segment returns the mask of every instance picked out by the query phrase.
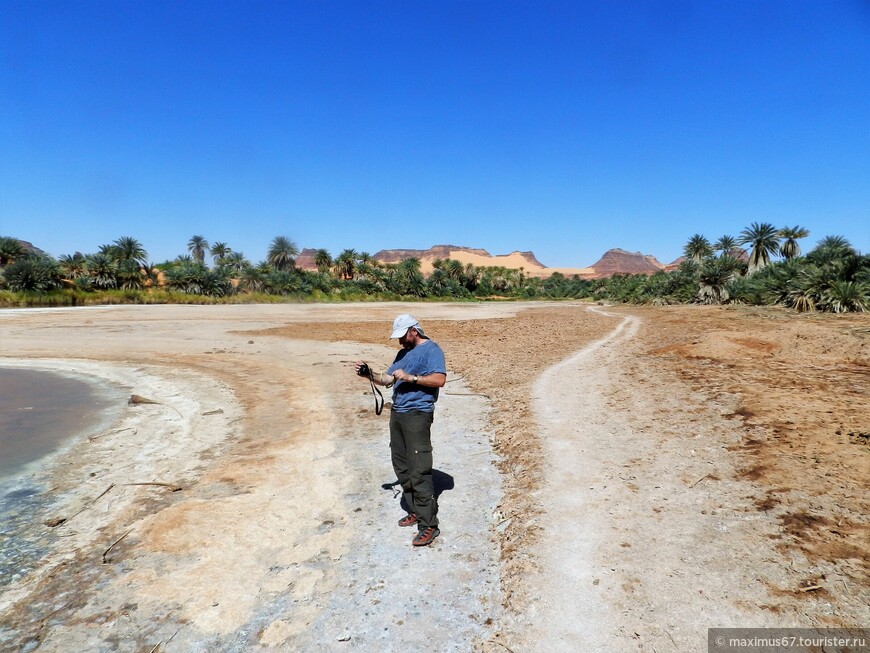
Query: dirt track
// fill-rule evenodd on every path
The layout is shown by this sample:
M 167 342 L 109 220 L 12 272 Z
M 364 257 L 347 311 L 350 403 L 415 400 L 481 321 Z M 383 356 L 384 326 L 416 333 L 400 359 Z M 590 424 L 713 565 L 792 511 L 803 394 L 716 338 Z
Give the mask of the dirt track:
M 134 389 L 138 374 L 163 381 L 165 405 L 177 406 L 188 424 L 219 416 L 226 426 L 169 459 L 161 456 L 160 438 L 177 439 L 172 426 L 140 420 L 140 427 L 157 429 L 142 460 L 187 488 L 167 496 L 141 487 L 63 527 L 40 573 L 0 594 L 0 643 L 39 644 L 39 650 L 67 650 L 71 641 L 89 650 L 142 649 L 179 650 L 399 650 L 425 641 L 441 650 L 679 650 L 698 650 L 708 627 L 771 625 L 854 626 L 869 623 L 867 499 L 863 487 L 868 471 L 868 320 L 864 317 L 796 319 L 771 311 L 687 307 L 644 310 L 607 309 L 610 317 L 565 304 L 379 305 L 244 307 L 141 307 L 0 314 L 3 346 L 20 358 L 89 358 L 132 375 L 119 380 Z M 389 362 L 388 324 L 396 312 L 413 311 L 447 353 L 453 394 L 444 394 L 436 421 L 436 466 L 444 470 L 443 533 L 432 550 L 412 550 L 395 521 L 392 495 L 378 487 L 389 475 L 383 421 L 371 415 L 371 398 L 346 365 L 355 358 Z M 131 475 L 112 460 L 90 460 L 94 443 L 82 442 L 51 477 L 59 496 L 47 517 L 97 495 L 107 484 Z M 132 534 L 115 547 L 112 565 L 95 565 L 92 557 L 129 528 Z M 99 441 L 104 455 L 129 454 L 129 442 L 115 434 Z M 422 595 L 407 569 L 416 570 L 433 590 Z M 73 602 L 65 594 L 73 583 L 87 589 Z M 223 416 L 209 415 L 217 399 L 225 409 Z M 607 345 L 593 345 L 623 324 Z
M 639 650 L 704 650 L 709 627 L 854 627 L 868 622 L 866 499 L 860 489 L 868 471 L 867 451 L 843 437 L 835 456 L 814 459 L 821 472 L 813 478 L 802 454 L 755 448 L 753 453 L 773 459 L 790 458 L 791 470 L 779 462 L 779 480 L 793 485 L 773 489 L 746 474 L 745 443 L 773 439 L 764 418 L 770 398 L 744 397 L 747 387 L 723 391 L 715 373 L 696 376 L 700 383 L 684 383 L 674 378 L 674 367 L 687 372 L 685 360 L 661 361 L 660 332 L 662 312 L 643 323 L 638 316 L 609 310 L 624 317 L 615 331 L 548 370 L 536 383 L 537 420 L 546 451 L 546 478 L 536 496 L 543 507 L 539 542 L 531 549 L 541 571 L 519 581 L 528 607 L 509 624 L 504 635 L 514 650 L 543 650 L 539 643 L 547 640 L 550 650 L 618 651 Z M 737 346 L 775 344 L 777 332 L 769 327 L 763 335 L 749 332 L 745 314 L 729 315 L 722 321 L 714 312 L 694 334 L 683 319 L 675 320 L 683 333 L 667 332 L 669 338 L 690 336 L 694 345 L 723 336 L 709 327 L 743 328 Z M 795 529 L 785 517 L 807 509 L 818 522 L 840 526 L 826 533 L 812 528 Z M 804 396 L 800 407 L 793 405 L 789 417 L 803 422 L 812 411 L 811 397 Z M 835 488 L 817 481 L 844 466 L 854 471 L 852 476 L 840 474 Z M 867 423 L 866 406 L 851 406 L 847 419 Z M 762 503 L 773 492 L 780 494 L 783 507 Z M 745 418 L 749 402 L 759 414 L 752 423 Z M 803 431 L 802 447 L 814 448 L 812 435 Z M 862 390 L 848 384 L 843 401 Z M 707 356 L 722 355 L 720 347 L 706 347 Z M 825 548 L 804 548 L 817 537 Z M 809 339 L 811 330 L 799 329 Z

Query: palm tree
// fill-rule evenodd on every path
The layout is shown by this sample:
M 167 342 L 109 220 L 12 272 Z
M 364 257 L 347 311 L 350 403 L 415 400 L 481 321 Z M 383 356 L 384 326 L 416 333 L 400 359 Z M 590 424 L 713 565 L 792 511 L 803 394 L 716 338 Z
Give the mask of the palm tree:
M 704 304 L 720 304 L 728 300 L 730 296 L 727 287 L 728 283 L 733 279 L 734 271 L 727 257 L 726 258 L 712 259 L 705 262 L 700 269 L 698 296 Z
M 397 281 L 403 294 L 423 296 L 425 288 L 425 280 L 421 272 L 421 262 L 419 258 L 412 257 L 401 260 L 397 267 Z
M 137 239 L 130 237 L 120 237 L 112 244 L 112 252 L 115 258 L 118 262 L 131 261 L 140 266 L 144 266 L 148 257 L 147 252 Z
M 86 258 L 79 252 L 73 255 L 62 255 L 58 260 L 61 272 L 65 279 L 76 279 L 86 275 Z
M 448 284 L 450 280 L 445 273 L 444 270 L 439 267 L 435 267 L 427 280 L 427 286 L 430 291 L 437 296 L 443 295 L 448 287 Z
M 356 267 L 357 254 L 354 249 L 344 249 L 335 260 L 335 267 L 337 275 L 340 278 L 346 280 L 353 280 Z
M 27 251 L 18 239 L 10 237 L 0 236 L 0 266 L 4 266 L 27 255 Z
M 87 260 L 87 270 L 88 276 L 92 279 L 94 288 L 102 289 L 115 288 L 117 285 L 118 262 L 112 257 L 105 253 L 102 252 L 89 256 Z
M 446 276 L 450 279 L 461 283 L 464 282 L 464 267 L 460 261 L 452 259 L 448 259 L 445 263 L 443 267 Z
M 144 284 L 144 276 L 143 271 L 138 262 L 133 260 L 118 260 L 117 267 L 116 278 L 118 287 L 125 290 L 130 290 L 141 289 Z
M 706 237 L 700 234 L 696 234 L 692 236 L 684 247 L 684 255 L 688 258 L 693 260 L 699 263 L 713 253 L 713 249 Z
M 46 292 L 60 286 L 62 277 L 59 266 L 55 260 L 47 256 L 24 256 L 6 265 L 3 272 L 3 277 L 5 284 L 10 290 L 18 292 Z
M 471 263 L 467 263 L 463 273 L 463 277 L 462 284 L 470 291 L 474 291 L 478 286 L 480 274 L 479 269 Z
M 771 223 L 752 223 L 750 227 L 742 231 L 738 242 L 742 245 L 751 245 L 747 274 L 751 275 L 769 264 L 771 255 L 776 255 L 779 251 L 779 240 L 778 231 Z
M 713 246 L 714 251 L 718 251 L 722 253 L 722 255 L 732 255 L 732 251 L 737 248 L 737 243 L 736 239 L 729 235 L 725 235 L 720 237 Z
M 837 260 L 858 254 L 847 239 L 841 236 L 826 236 L 819 241 L 816 246 L 806 257 L 816 264 L 827 264 L 832 263 Z
M 258 292 L 262 290 L 264 283 L 264 274 L 261 268 L 249 266 L 242 270 L 239 283 L 239 288 L 251 292 Z
M 188 242 L 187 247 L 194 261 L 201 263 L 204 262 L 205 254 L 209 247 L 208 241 L 202 236 L 194 234 Z
M 221 260 L 223 265 L 229 270 L 236 273 L 241 273 L 246 268 L 250 266 L 250 264 L 246 259 L 242 252 L 229 251 Z
M 115 244 L 104 244 L 99 246 L 98 253 L 111 259 L 117 262 L 119 259 L 117 254 Z
M 293 241 L 286 237 L 282 236 L 276 236 L 270 244 L 267 254 L 267 259 L 270 265 L 277 270 L 282 271 L 286 271 L 295 268 L 295 258 L 299 253 L 299 248 Z
M 864 312 L 870 307 L 870 294 L 867 287 L 863 284 L 849 281 L 833 280 L 823 295 L 824 303 L 835 313 L 841 313 L 853 311 Z
M 214 260 L 215 264 L 219 266 L 223 264 L 228 256 L 232 253 L 232 249 L 224 242 L 216 242 L 210 247 L 209 251 Z
M 372 265 L 359 262 L 357 262 L 355 268 L 355 279 L 358 281 L 366 280 L 370 281 L 376 278 L 376 274 L 375 269 Z
M 314 262 L 319 272 L 323 273 L 327 272 L 333 266 L 333 260 L 330 253 L 327 249 L 322 248 L 317 250 L 314 255 Z
M 790 260 L 800 255 L 800 248 L 796 239 L 804 238 L 808 236 L 810 232 L 806 229 L 798 226 L 793 227 L 786 227 L 779 230 L 778 236 L 784 239 L 780 247 L 780 253 L 786 260 Z
M 825 269 L 810 264 L 804 266 L 796 276 L 789 280 L 786 294 L 785 303 L 800 312 L 815 311 L 817 307 L 823 304 L 822 298 L 831 280 Z
M 204 294 L 203 289 L 206 284 L 206 276 L 208 273 L 208 269 L 203 262 L 194 260 L 195 261 L 184 262 L 167 270 L 167 285 L 172 288 L 186 294 Z

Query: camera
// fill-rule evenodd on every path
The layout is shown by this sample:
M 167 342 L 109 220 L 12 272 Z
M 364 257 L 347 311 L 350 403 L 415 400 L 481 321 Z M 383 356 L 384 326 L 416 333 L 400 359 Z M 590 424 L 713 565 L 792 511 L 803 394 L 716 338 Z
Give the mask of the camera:
M 366 363 L 362 363 L 357 371 L 357 375 L 365 377 L 371 377 L 371 371 L 369 367 Z

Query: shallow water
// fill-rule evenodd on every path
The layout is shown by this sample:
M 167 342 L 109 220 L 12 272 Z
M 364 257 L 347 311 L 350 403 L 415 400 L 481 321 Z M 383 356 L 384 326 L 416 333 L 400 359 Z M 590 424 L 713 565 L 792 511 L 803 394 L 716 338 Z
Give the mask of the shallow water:
M 46 371 L 29 369 L 0 367 L 0 480 L 18 474 L 26 464 L 35 462 L 55 450 L 68 437 L 96 428 L 105 417 L 104 412 L 116 398 L 110 396 L 93 383 Z
M 0 588 L 28 574 L 56 536 L 39 518 L 54 499 L 45 487 L 40 461 L 61 448 L 71 437 L 97 431 L 107 426 L 114 408 L 122 403 L 121 390 L 99 385 L 90 379 L 82 380 L 47 371 L 22 368 L 0 367 Z

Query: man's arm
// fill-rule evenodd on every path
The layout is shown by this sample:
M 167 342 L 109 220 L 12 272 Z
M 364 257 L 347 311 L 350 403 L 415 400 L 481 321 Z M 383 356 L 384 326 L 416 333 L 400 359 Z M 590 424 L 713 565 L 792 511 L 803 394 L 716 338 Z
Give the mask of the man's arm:
M 421 386 L 439 388 L 444 386 L 446 382 L 446 374 L 442 373 L 435 373 L 419 376 L 412 375 L 400 369 L 394 372 L 393 377 L 399 380 L 416 384 Z
M 377 385 L 388 387 L 392 386 L 397 379 L 394 375 L 385 374 L 385 372 L 377 373 L 371 370 L 371 378 L 367 375 L 363 375 L 363 378 L 370 379 Z M 353 364 L 355 371 L 359 376 L 359 369 L 366 363 L 363 361 L 358 361 Z

